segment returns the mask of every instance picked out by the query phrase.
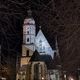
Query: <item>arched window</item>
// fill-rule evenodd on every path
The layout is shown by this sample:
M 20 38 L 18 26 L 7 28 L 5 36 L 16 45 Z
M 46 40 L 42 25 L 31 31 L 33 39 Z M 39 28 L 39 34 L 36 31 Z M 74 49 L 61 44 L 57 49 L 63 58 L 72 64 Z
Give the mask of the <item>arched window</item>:
M 27 38 L 27 42 L 29 42 L 29 38 Z
M 29 34 L 29 31 L 27 31 L 27 34 Z
M 35 71 L 34 76 L 34 80 L 39 80 L 39 74 L 40 76 L 39 69 L 39 63 L 38 63 L 34 65 L 34 73 Z

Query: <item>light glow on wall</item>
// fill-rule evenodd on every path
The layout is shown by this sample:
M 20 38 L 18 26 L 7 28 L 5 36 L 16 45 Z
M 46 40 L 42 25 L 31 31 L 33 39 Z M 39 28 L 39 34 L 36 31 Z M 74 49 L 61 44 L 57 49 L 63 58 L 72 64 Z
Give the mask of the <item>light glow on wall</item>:
M 44 80 L 44 77 L 42 77 L 42 80 Z
M 75 80 L 71 77 L 69 77 L 69 80 Z

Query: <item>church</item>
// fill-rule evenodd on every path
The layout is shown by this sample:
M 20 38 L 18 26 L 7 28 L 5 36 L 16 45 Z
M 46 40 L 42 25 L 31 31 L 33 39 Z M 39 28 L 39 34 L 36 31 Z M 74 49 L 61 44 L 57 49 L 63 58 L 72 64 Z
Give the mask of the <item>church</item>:
M 59 72 L 56 70 L 48 70 L 47 65 L 45 62 L 45 59 L 48 55 L 50 59 L 54 59 L 54 52 L 55 52 L 51 47 L 44 35 L 41 29 L 41 25 L 39 31 L 36 36 L 36 26 L 35 21 L 32 16 L 32 11 L 30 10 L 26 11 L 28 12 L 28 16 L 24 19 L 23 28 L 23 39 L 22 50 L 22 54 L 20 60 L 20 65 L 18 70 L 17 71 L 16 76 L 16 80 L 59 80 Z M 57 73 L 57 77 L 55 76 Z

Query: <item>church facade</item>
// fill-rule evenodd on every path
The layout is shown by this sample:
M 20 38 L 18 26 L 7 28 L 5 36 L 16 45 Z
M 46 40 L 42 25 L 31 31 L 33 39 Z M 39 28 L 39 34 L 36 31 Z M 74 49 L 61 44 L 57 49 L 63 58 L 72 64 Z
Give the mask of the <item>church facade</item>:
M 36 34 L 36 26 L 35 21 L 31 15 L 31 11 L 29 9 L 28 13 L 28 17 L 26 18 L 25 19 L 23 25 L 23 39 L 22 50 L 22 54 L 20 60 L 20 65 L 16 75 L 16 80 L 50 80 L 49 77 L 47 66 L 45 62 L 41 60 L 35 59 L 37 60 L 31 60 L 31 59 L 34 54 L 35 50 L 40 54 L 38 55 L 50 55 L 53 59 L 54 57 L 54 52 L 46 39 L 41 29 L 41 27 L 37 35 Z M 52 78 L 51 80 L 53 80 Z

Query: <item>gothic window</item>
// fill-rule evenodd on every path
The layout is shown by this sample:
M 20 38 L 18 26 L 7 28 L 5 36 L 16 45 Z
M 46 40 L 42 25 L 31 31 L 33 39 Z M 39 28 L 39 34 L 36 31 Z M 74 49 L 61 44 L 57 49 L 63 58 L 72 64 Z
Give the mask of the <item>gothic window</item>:
M 29 38 L 27 38 L 27 42 L 29 42 Z
M 39 51 L 42 52 L 42 40 L 40 40 L 39 43 Z
M 27 34 L 29 34 L 29 31 L 27 31 Z
M 26 55 L 28 58 L 29 54 L 29 50 L 26 51 Z
M 43 46 L 43 52 L 45 52 L 45 46 Z
M 39 73 L 40 75 L 39 70 L 39 64 L 35 64 L 34 67 L 34 73 L 35 71 L 34 76 L 34 80 L 39 80 Z
M 40 40 L 39 43 L 42 44 L 42 40 Z

